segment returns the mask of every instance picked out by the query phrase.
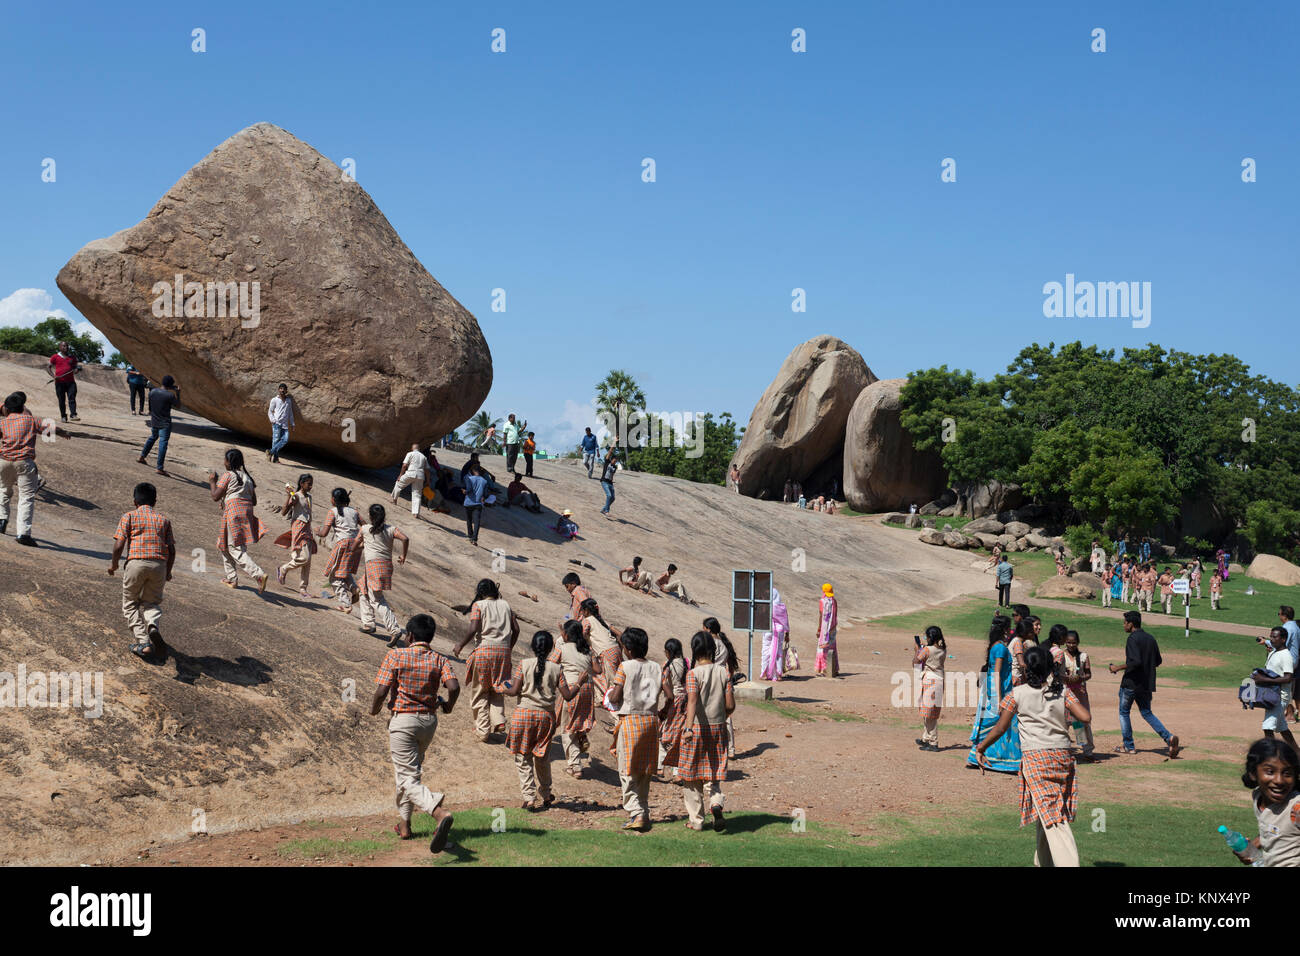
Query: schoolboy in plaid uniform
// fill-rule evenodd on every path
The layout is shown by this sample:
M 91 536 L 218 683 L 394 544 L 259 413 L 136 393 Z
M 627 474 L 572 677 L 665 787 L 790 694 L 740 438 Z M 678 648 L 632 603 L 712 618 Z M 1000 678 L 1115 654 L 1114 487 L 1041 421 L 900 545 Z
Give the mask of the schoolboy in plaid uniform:
M 161 608 L 165 580 L 170 580 L 176 554 L 175 544 L 170 519 L 153 509 L 157 498 L 156 488 L 151 483 L 140 483 L 134 489 L 133 498 L 137 508 L 122 515 L 114 536 L 115 542 L 108 571 L 111 577 L 124 556 L 126 565 L 122 577 L 122 604 L 124 617 L 136 640 L 130 650 L 139 656 L 149 658 L 165 654 L 165 646 L 160 632 Z
M 453 818 L 442 806 L 444 793 L 430 791 L 421 781 L 423 759 L 437 729 L 437 709 L 449 715 L 459 694 L 460 686 L 448 661 L 431 649 L 431 641 L 436 632 L 436 623 L 431 616 L 422 614 L 409 619 L 406 630 L 411 639 L 408 647 L 389 650 L 379 668 L 370 713 L 376 716 L 387 701 L 391 714 L 388 725 L 391 757 L 395 772 L 396 799 L 400 820 L 396 831 L 401 839 L 411 837 L 410 818 L 415 807 L 433 816 L 438 825 L 430 845 L 431 852 L 438 853 L 445 847 Z M 447 700 L 438 697 L 439 686 L 448 688 Z
M 26 407 L 26 395 L 22 392 L 15 392 L 8 396 L 0 409 L 0 534 L 4 534 L 8 524 L 11 498 L 17 491 L 17 542 L 26 546 L 36 546 L 31 534 L 35 497 L 40 483 L 35 461 L 35 443 L 41 429 L 40 424 Z M 55 425 L 54 434 L 66 438 L 72 436 Z

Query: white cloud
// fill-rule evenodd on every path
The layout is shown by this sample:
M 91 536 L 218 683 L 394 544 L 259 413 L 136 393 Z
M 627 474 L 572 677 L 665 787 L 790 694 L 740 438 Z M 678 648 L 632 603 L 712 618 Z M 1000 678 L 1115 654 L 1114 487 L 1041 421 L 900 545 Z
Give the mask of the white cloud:
M 584 403 L 565 400 L 562 413 L 548 426 L 536 429 L 539 447 L 551 452 L 561 455 L 575 449 L 584 433 L 585 427 L 592 426 L 595 433 L 599 436 L 602 432 L 596 427 L 598 423 L 596 407 L 594 399 Z
M 88 334 L 105 347 L 106 354 L 111 353 L 113 348 L 106 338 L 92 325 L 84 320 L 76 321 L 63 309 L 54 307 L 52 297 L 46 290 L 34 288 L 19 289 L 0 300 L 0 327 L 10 327 L 31 328 L 50 317 L 62 318 L 72 322 L 74 331 L 79 334 Z

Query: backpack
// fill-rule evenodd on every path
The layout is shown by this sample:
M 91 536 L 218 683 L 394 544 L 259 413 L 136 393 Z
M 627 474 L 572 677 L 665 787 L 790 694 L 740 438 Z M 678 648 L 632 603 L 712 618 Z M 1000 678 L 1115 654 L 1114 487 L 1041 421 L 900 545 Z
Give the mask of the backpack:
M 1257 708 L 1272 708 L 1281 704 L 1281 691 L 1279 685 L 1258 685 L 1255 681 L 1255 676 L 1278 677 L 1269 670 L 1256 669 L 1251 676 L 1243 680 L 1239 689 L 1239 698 L 1244 709 Z

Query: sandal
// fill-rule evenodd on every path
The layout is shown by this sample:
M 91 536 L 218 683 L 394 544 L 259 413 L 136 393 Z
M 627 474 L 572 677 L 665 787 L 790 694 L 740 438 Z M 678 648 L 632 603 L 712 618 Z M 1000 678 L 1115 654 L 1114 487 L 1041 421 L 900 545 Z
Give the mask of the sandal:
M 649 828 L 637 822 L 642 818 L 639 816 L 630 819 L 622 828 L 625 831 L 643 831 Z
M 362 626 L 357 629 L 362 633 L 374 635 L 375 629 L 371 627 Z
M 267 574 L 263 573 L 257 580 L 259 593 L 264 593 L 269 577 Z
M 722 808 L 716 806 L 712 808 L 712 812 L 714 823 L 714 830 L 717 832 L 725 832 L 726 826 Z
M 237 581 L 223 580 L 223 584 L 232 589 L 237 589 L 238 586 Z
M 700 826 L 694 825 L 688 821 L 683 824 L 688 829 L 694 831 L 699 832 L 703 830 L 703 826 L 701 824 Z
M 454 820 L 454 816 L 448 815 L 440 821 L 434 835 L 431 840 L 429 848 L 431 853 L 436 854 L 441 852 L 448 846 L 448 835 Z
M 1123 745 L 1119 745 L 1113 749 L 1113 753 L 1128 754 L 1134 754 L 1137 752 L 1136 749 L 1126 749 Z
M 144 642 L 138 642 L 131 645 L 129 649 L 131 653 L 148 662 L 153 663 L 155 659 L 154 648 L 150 643 Z

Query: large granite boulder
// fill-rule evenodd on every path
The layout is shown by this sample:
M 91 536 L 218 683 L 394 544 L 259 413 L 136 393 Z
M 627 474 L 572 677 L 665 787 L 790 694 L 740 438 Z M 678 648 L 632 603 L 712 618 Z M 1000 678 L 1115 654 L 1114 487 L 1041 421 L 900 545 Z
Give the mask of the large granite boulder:
M 984 483 L 967 485 L 959 490 L 957 514 L 977 517 L 1017 509 L 1022 503 L 1024 497 L 1019 484 L 990 481 Z
M 1276 555 L 1260 554 L 1255 557 L 1246 572 L 1246 576 L 1252 577 L 1289 587 L 1300 587 L 1300 567 Z
M 732 461 L 740 470 L 740 492 L 745 495 L 780 500 L 786 479 L 800 480 L 807 494 L 828 494 L 832 479 L 839 482 L 848 416 L 861 390 L 877 379 L 858 352 L 834 336 L 821 335 L 794 348 L 755 406 L 740 445 Z
M 873 382 L 861 390 L 850 412 L 846 427 L 843 467 L 843 488 L 850 506 L 859 511 L 872 511 L 928 501 L 946 488 L 945 473 L 937 452 L 920 452 L 915 449 L 911 437 L 901 426 L 901 390 L 907 379 L 891 379 Z
M 1023 522 L 1018 521 L 1014 521 L 1005 524 L 1004 529 L 1004 533 L 1018 538 L 1022 538 L 1032 532 L 1031 526 Z
M 1042 598 L 1075 598 L 1092 599 L 1096 594 L 1098 579 L 1093 578 L 1094 585 L 1090 585 L 1087 581 L 1072 577 L 1054 576 L 1046 579 L 1036 587 L 1035 596 Z
M 986 516 L 984 517 L 975 519 L 967 523 L 963 529 L 968 533 L 985 532 L 990 533 L 996 536 L 1005 532 L 1005 523 L 992 516 Z
M 926 528 L 920 532 L 918 537 L 920 541 L 927 544 L 941 546 L 945 544 L 945 532 L 934 528 Z
M 290 447 L 305 445 L 368 468 L 398 462 L 413 442 L 439 438 L 469 418 L 480 406 L 492 383 L 491 355 L 477 322 L 423 267 L 364 190 L 316 150 L 274 125 L 256 124 L 228 139 L 186 173 L 136 226 L 86 245 L 61 269 L 57 286 L 124 356 L 155 383 L 169 373 L 179 381 L 183 405 L 212 422 L 269 440 L 268 404 L 279 382 L 287 383 L 298 407 Z
M 980 546 L 986 549 L 991 550 L 1000 543 L 999 536 L 995 534 L 987 532 L 975 532 L 972 536 L 978 541 Z M 969 532 L 969 527 L 967 527 L 966 531 Z

